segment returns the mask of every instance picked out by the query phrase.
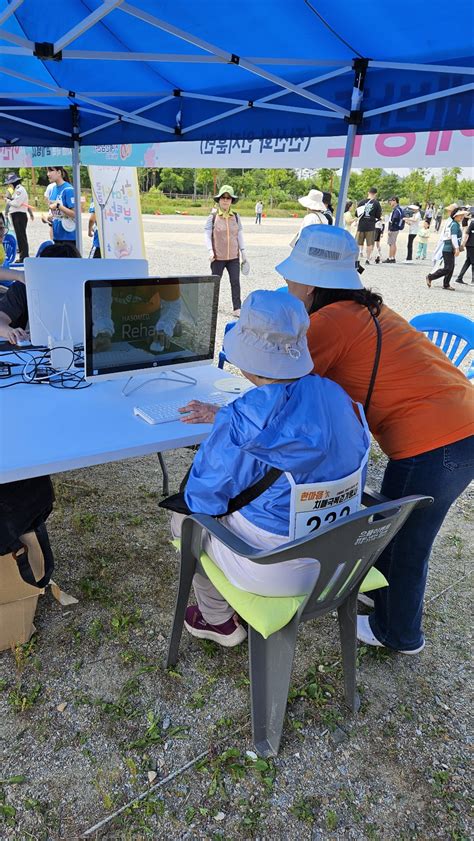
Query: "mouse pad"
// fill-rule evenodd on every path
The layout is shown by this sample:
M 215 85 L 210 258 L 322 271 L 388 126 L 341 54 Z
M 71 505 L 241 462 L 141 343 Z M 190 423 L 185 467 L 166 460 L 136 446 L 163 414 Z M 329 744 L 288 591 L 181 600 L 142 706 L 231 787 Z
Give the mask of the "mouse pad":
M 228 393 L 241 394 L 252 388 L 252 384 L 246 379 L 242 377 L 233 377 L 231 378 L 225 378 L 217 380 L 213 383 L 213 387 L 217 390 Z

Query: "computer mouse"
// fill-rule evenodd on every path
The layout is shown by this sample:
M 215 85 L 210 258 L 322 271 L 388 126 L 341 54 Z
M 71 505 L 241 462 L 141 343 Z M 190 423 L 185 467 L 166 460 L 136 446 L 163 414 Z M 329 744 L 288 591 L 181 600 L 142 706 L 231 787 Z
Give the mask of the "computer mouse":
M 22 348 L 27 347 L 31 347 L 32 345 L 31 341 L 27 339 L 22 339 L 24 340 L 19 340 L 16 342 L 16 346 Z

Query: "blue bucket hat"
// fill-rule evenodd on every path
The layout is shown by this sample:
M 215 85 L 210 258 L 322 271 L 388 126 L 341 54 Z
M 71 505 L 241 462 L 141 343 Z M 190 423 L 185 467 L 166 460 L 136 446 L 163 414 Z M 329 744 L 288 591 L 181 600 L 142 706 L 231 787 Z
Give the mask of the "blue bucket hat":
M 224 335 L 224 351 L 229 361 L 243 371 L 270 379 L 297 379 L 310 373 L 313 369 L 314 365 L 308 349 L 306 335 L 309 324 L 309 318 L 303 303 L 298 299 L 285 293 L 262 290 L 258 290 L 251 293 L 243 302 L 239 319 L 235 326 Z
M 363 285 L 356 267 L 359 251 L 354 237 L 346 230 L 335 226 L 323 225 L 310 225 L 302 229 L 299 237 L 289 257 L 274 268 L 286 279 L 305 285 L 329 289 L 362 289 Z

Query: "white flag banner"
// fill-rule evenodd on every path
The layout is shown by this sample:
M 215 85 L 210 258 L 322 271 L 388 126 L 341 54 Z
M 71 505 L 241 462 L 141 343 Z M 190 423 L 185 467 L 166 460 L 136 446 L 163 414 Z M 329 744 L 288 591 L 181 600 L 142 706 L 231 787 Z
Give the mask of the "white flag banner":
M 89 174 L 98 229 L 102 257 L 117 259 L 146 259 L 144 237 L 137 175 L 135 167 L 89 166 Z

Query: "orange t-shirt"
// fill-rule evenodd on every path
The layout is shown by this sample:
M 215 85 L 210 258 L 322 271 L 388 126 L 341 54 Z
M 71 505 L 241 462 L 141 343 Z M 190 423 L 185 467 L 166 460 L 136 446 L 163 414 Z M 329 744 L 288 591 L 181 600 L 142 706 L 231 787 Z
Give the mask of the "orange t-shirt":
M 383 304 L 379 318 L 382 334 L 381 356 L 368 413 L 368 426 L 384 452 L 392 459 L 408 458 L 454 442 L 474 434 L 474 389 L 464 374 L 455 367 L 441 350 L 394 311 Z M 351 301 L 341 301 L 324 307 L 310 316 L 308 342 L 316 373 L 334 380 L 346 390 L 350 397 L 363 405 L 366 399 L 374 363 L 376 348 L 376 327 L 366 307 Z

